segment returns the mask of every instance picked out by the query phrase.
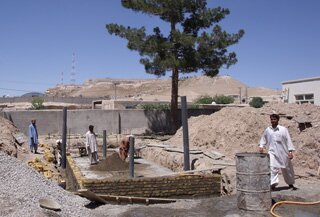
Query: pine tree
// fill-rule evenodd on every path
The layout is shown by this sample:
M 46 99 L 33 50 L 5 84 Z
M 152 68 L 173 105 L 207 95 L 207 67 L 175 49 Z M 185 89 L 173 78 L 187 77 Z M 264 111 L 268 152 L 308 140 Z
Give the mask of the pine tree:
M 163 35 L 159 27 L 155 27 L 152 34 L 147 35 L 144 27 L 138 28 L 124 27 L 126 26 L 115 24 L 107 24 L 106 27 L 109 33 L 127 39 L 128 42 L 127 47 L 131 50 L 138 51 L 141 57 L 140 63 L 144 65 L 146 72 L 160 77 L 166 75 L 167 71 L 172 71 L 171 106 L 171 117 L 174 133 L 177 128 L 178 112 L 178 89 L 179 73 L 201 72 L 205 75 L 213 77 L 219 73 L 219 69 L 223 66 L 229 67 L 237 62 L 236 55 L 234 52 L 228 52 L 227 47 L 238 42 L 245 32 L 241 29 L 235 34 L 230 34 L 223 30 L 217 23 L 229 14 L 229 10 L 221 7 L 211 8 L 207 8 L 207 0 L 122 0 L 121 2 L 123 7 L 152 16 L 157 16 L 162 20 L 170 25 L 170 33 L 166 36 Z

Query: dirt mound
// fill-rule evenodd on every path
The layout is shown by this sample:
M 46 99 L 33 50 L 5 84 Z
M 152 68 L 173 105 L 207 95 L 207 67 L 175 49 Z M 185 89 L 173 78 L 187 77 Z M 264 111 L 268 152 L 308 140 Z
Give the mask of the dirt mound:
M 188 122 L 189 130 L 189 143 L 191 148 L 195 148 L 203 150 L 211 149 L 219 152 L 230 158 L 234 158 L 236 152 L 257 151 L 260 139 L 265 128 L 270 125 L 269 115 L 274 111 L 283 115 L 280 119 L 280 125 L 287 127 L 290 133 L 296 149 L 296 155 L 293 161 L 296 168 L 296 173 L 303 175 L 307 173 L 311 173 L 315 174 L 320 164 L 320 133 L 319 129 L 320 121 L 320 106 L 306 104 L 302 105 L 277 103 L 270 103 L 259 109 L 249 107 L 241 108 L 225 108 L 209 116 L 202 116 L 190 118 Z M 182 129 L 179 129 L 174 137 L 166 142 L 178 146 L 182 146 L 183 142 L 182 135 Z M 298 122 L 300 120 L 311 121 L 311 126 L 301 131 Z
M 2 151 L 9 155 L 16 157 L 17 157 L 18 153 L 18 145 L 14 136 L 14 134 L 20 131 L 9 121 L 8 120 L 1 117 L 0 118 L 0 151 Z
M 90 169 L 97 171 L 115 171 L 126 170 L 129 168 L 129 164 L 126 162 L 121 160 L 118 153 L 112 153 L 109 157 L 108 155 L 106 160 L 102 160 L 96 165 L 92 165 L 91 164 Z

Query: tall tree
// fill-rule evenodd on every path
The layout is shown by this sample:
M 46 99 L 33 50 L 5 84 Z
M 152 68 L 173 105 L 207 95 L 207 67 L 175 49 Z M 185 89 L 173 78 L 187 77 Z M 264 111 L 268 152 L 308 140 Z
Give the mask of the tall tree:
M 167 71 L 172 71 L 171 106 L 171 118 L 174 132 L 177 128 L 178 112 L 178 89 L 179 73 L 201 72 L 205 75 L 213 77 L 219 73 L 219 69 L 223 66 L 229 67 L 237 62 L 236 55 L 234 52 L 228 52 L 227 47 L 238 42 L 245 32 L 241 30 L 234 34 L 230 34 L 223 30 L 217 23 L 229 14 L 229 10 L 221 7 L 211 8 L 207 8 L 207 0 L 122 0 L 121 3 L 123 7 L 149 15 L 157 16 L 162 20 L 168 23 L 170 27 L 170 32 L 166 37 L 162 34 L 159 27 L 155 27 L 152 34 L 146 34 L 146 30 L 144 27 L 138 28 L 133 28 L 111 23 L 106 25 L 108 32 L 115 35 L 128 40 L 127 48 L 138 51 L 141 57 L 140 63 L 144 65 L 146 72 L 160 77 L 165 75 Z

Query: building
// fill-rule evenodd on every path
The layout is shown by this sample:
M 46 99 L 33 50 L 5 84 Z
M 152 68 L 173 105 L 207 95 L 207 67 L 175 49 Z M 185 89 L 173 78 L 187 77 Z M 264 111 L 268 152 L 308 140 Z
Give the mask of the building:
M 309 78 L 297 80 L 286 81 L 282 82 L 282 97 L 284 101 L 284 102 L 291 103 L 303 104 L 304 103 L 309 103 L 317 105 L 320 105 L 320 77 L 312 77 L 314 78 Z

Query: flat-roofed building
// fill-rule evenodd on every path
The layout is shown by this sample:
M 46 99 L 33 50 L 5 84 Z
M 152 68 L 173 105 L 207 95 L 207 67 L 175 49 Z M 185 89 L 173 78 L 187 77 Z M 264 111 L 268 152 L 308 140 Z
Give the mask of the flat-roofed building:
M 312 78 L 308 78 L 296 80 L 286 81 L 282 82 L 282 97 L 284 101 L 284 102 L 291 103 L 295 103 L 299 104 L 308 103 L 318 105 L 320 105 L 320 77 L 314 77 Z

